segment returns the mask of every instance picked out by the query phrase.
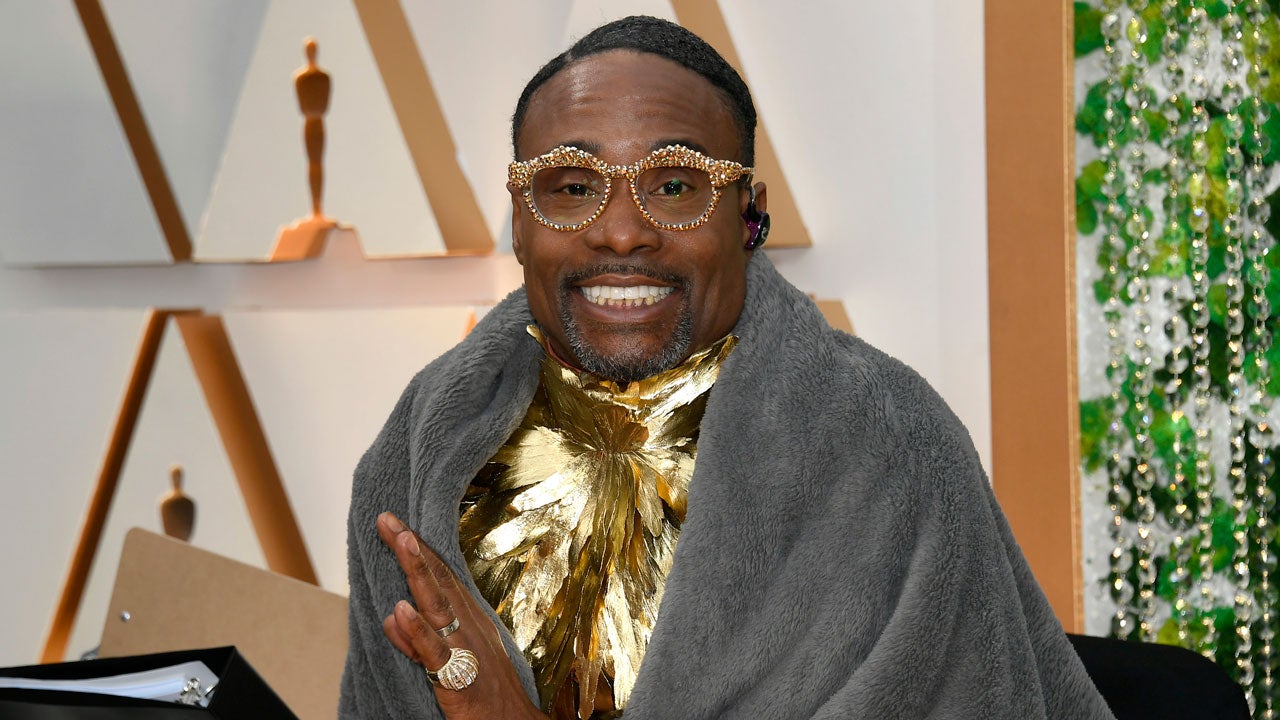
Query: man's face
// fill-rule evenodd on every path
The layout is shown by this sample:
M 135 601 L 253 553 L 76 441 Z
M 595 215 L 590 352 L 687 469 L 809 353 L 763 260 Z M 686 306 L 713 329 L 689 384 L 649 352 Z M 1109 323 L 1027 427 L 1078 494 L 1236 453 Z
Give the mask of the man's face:
M 662 230 L 649 223 L 635 206 L 625 180 L 618 180 L 602 214 L 586 228 L 568 233 L 541 226 L 522 199 L 519 188 L 508 186 L 513 202 L 513 247 L 522 266 L 531 312 L 561 358 L 595 374 L 624 382 L 639 379 L 670 368 L 731 332 L 744 301 L 747 230 L 741 216 L 749 196 L 742 182 L 725 186 L 720 204 L 705 224 L 690 230 Z M 591 56 L 562 70 L 533 95 L 517 141 L 520 160 L 535 157 L 563 144 L 583 149 L 614 165 L 630 164 L 667 145 L 680 144 L 717 159 L 738 159 L 739 138 L 731 113 L 715 87 L 694 72 L 656 55 L 620 50 Z M 627 287 L 640 299 L 603 299 Z

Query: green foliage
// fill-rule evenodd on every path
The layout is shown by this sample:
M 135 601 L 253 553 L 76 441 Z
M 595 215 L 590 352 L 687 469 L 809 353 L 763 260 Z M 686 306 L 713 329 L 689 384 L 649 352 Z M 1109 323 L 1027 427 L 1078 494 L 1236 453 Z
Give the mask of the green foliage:
M 1091 235 L 1099 224 L 1098 203 L 1104 200 L 1101 190 L 1105 168 L 1100 161 L 1094 161 L 1085 167 L 1076 181 L 1076 215 L 1078 232 L 1083 235 Z
M 1104 397 L 1080 401 L 1081 437 L 1081 453 L 1083 466 L 1087 472 L 1095 472 L 1106 466 L 1106 437 L 1112 411 L 1109 399 Z
M 1105 114 L 1107 110 L 1107 82 L 1101 81 L 1088 88 L 1084 99 L 1076 113 L 1076 127 L 1077 133 L 1090 137 L 1096 147 L 1101 147 L 1105 141 L 1106 135 Z M 1168 130 L 1169 122 L 1156 108 L 1150 108 L 1143 115 L 1149 127 L 1149 137 L 1154 142 L 1161 142 Z M 1126 124 L 1117 131 L 1117 143 L 1127 144 L 1132 138 L 1134 131 Z M 1126 87 L 1132 78 L 1132 70 L 1126 70 L 1122 77 L 1122 82 Z
M 1275 103 L 1280 100 L 1280 89 L 1274 81 L 1277 70 L 1280 66 L 1280 24 L 1270 22 L 1263 25 L 1261 29 L 1261 34 L 1268 43 L 1268 48 L 1263 58 L 1262 66 L 1269 71 L 1271 79 L 1261 90 L 1261 97 L 1269 103 Z M 1246 52 L 1252 52 L 1257 44 L 1250 32 L 1245 32 L 1245 46 Z M 1250 87 L 1258 88 L 1258 76 L 1250 67 L 1248 80 Z M 1270 0 L 1273 6 L 1272 13 L 1276 12 L 1274 6 L 1280 4 L 1277 0 Z
M 1213 549 L 1213 567 L 1215 572 L 1220 572 L 1227 569 L 1230 565 L 1232 556 L 1236 549 L 1236 544 L 1233 537 L 1234 523 L 1233 510 L 1229 504 L 1219 499 L 1215 499 L 1212 515 L 1211 534 Z
M 1226 607 L 1218 607 L 1208 611 L 1194 609 L 1189 613 L 1187 627 L 1190 648 L 1198 648 L 1204 645 L 1206 637 L 1206 618 L 1211 619 L 1215 632 L 1218 649 L 1219 665 L 1230 671 L 1226 659 L 1232 657 L 1236 643 L 1234 636 L 1234 625 L 1235 615 L 1233 609 Z M 1157 643 L 1172 645 L 1181 645 L 1176 621 L 1171 617 L 1157 630 Z
M 1268 205 L 1270 205 L 1271 215 L 1266 224 L 1267 230 L 1275 237 L 1280 237 L 1280 218 L 1280 193 L 1276 193 L 1269 197 Z M 1277 260 L 1277 257 L 1280 253 L 1273 252 L 1268 256 L 1273 262 Z
M 1193 429 L 1185 414 L 1179 413 L 1177 417 L 1162 407 L 1152 412 L 1152 437 L 1155 443 L 1156 455 L 1165 468 L 1173 468 L 1179 460 L 1178 454 L 1174 452 L 1175 441 L 1180 442 L 1183 447 L 1192 447 L 1194 440 Z M 1167 496 L 1167 486 L 1160 485 L 1156 489 Z M 1157 398 L 1162 405 L 1164 398 L 1157 396 L 1153 400 L 1153 405 Z
M 1076 114 L 1076 129 L 1077 133 L 1090 137 L 1094 145 L 1100 147 L 1105 140 L 1104 114 L 1107 108 L 1106 87 L 1106 82 L 1099 82 L 1089 87 Z
M 1159 62 L 1162 54 L 1162 44 L 1166 29 L 1166 25 L 1163 19 L 1159 2 L 1152 2 L 1140 13 L 1147 27 L 1147 40 L 1142 45 L 1142 50 L 1148 63 L 1153 65 Z
M 1079 58 L 1103 47 L 1104 41 L 1101 31 L 1101 21 L 1105 14 L 1100 10 L 1093 8 L 1084 2 L 1074 2 L 1074 45 L 1075 57 Z
M 1188 260 L 1187 234 L 1185 223 L 1179 225 L 1176 232 L 1166 225 L 1161 235 L 1156 239 L 1155 248 L 1155 253 L 1152 259 L 1152 268 L 1155 273 L 1171 278 L 1180 278 L 1186 276 L 1189 271 Z
M 1088 235 L 1093 233 L 1097 228 L 1099 219 L 1095 204 L 1087 199 L 1077 196 L 1076 209 L 1076 218 L 1077 232 L 1083 235 Z
M 1102 187 L 1105 170 L 1104 164 L 1099 160 L 1094 160 L 1083 167 L 1077 181 L 1077 193 L 1084 198 L 1095 201 L 1103 199 Z

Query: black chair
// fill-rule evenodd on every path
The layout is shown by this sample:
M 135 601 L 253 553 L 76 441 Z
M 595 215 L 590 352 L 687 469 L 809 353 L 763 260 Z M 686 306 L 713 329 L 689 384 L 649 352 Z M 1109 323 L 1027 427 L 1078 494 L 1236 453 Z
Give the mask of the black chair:
M 1068 634 L 1068 638 L 1082 661 L 1087 672 L 1118 720 L 1249 720 L 1250 715 L 1243 691 L 1217 664 L 1195 652 L 1178 647 Z

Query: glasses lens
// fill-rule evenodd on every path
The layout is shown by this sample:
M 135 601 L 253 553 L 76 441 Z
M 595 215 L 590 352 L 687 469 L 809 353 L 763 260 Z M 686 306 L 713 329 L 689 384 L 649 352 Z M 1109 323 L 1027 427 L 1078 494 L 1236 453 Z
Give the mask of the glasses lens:
M 705 171 L 686 167 L 657 167 L 645 171 L 637 179 L 637 188 L 640 199 L 645 208 L 657 221 L 668 224 L 682 224 L 696 221 L 705 214 L 711 203 L 714 193 L 710 177 Z
M 587 221 L 594 215 L 608 189 L 608 181 L 599 173 L 592 169 L 576 167 L 554 167 L 543 169 L 534 174 L 530 187 L 533 204 L 543 219 L 559 225 L 573 225 Z

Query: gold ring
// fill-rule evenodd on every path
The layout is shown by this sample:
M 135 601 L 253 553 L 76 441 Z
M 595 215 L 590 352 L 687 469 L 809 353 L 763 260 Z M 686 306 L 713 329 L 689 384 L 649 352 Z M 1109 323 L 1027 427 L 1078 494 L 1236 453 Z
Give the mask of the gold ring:
M 478 660 L 472 651 L 460 648 L 451 648 L 450 656 L 447 662 L 436 671 L 425 669 L 429 681 L 447 689 L 457 691 L 462 690 L 472 684 L 478 675 Z

